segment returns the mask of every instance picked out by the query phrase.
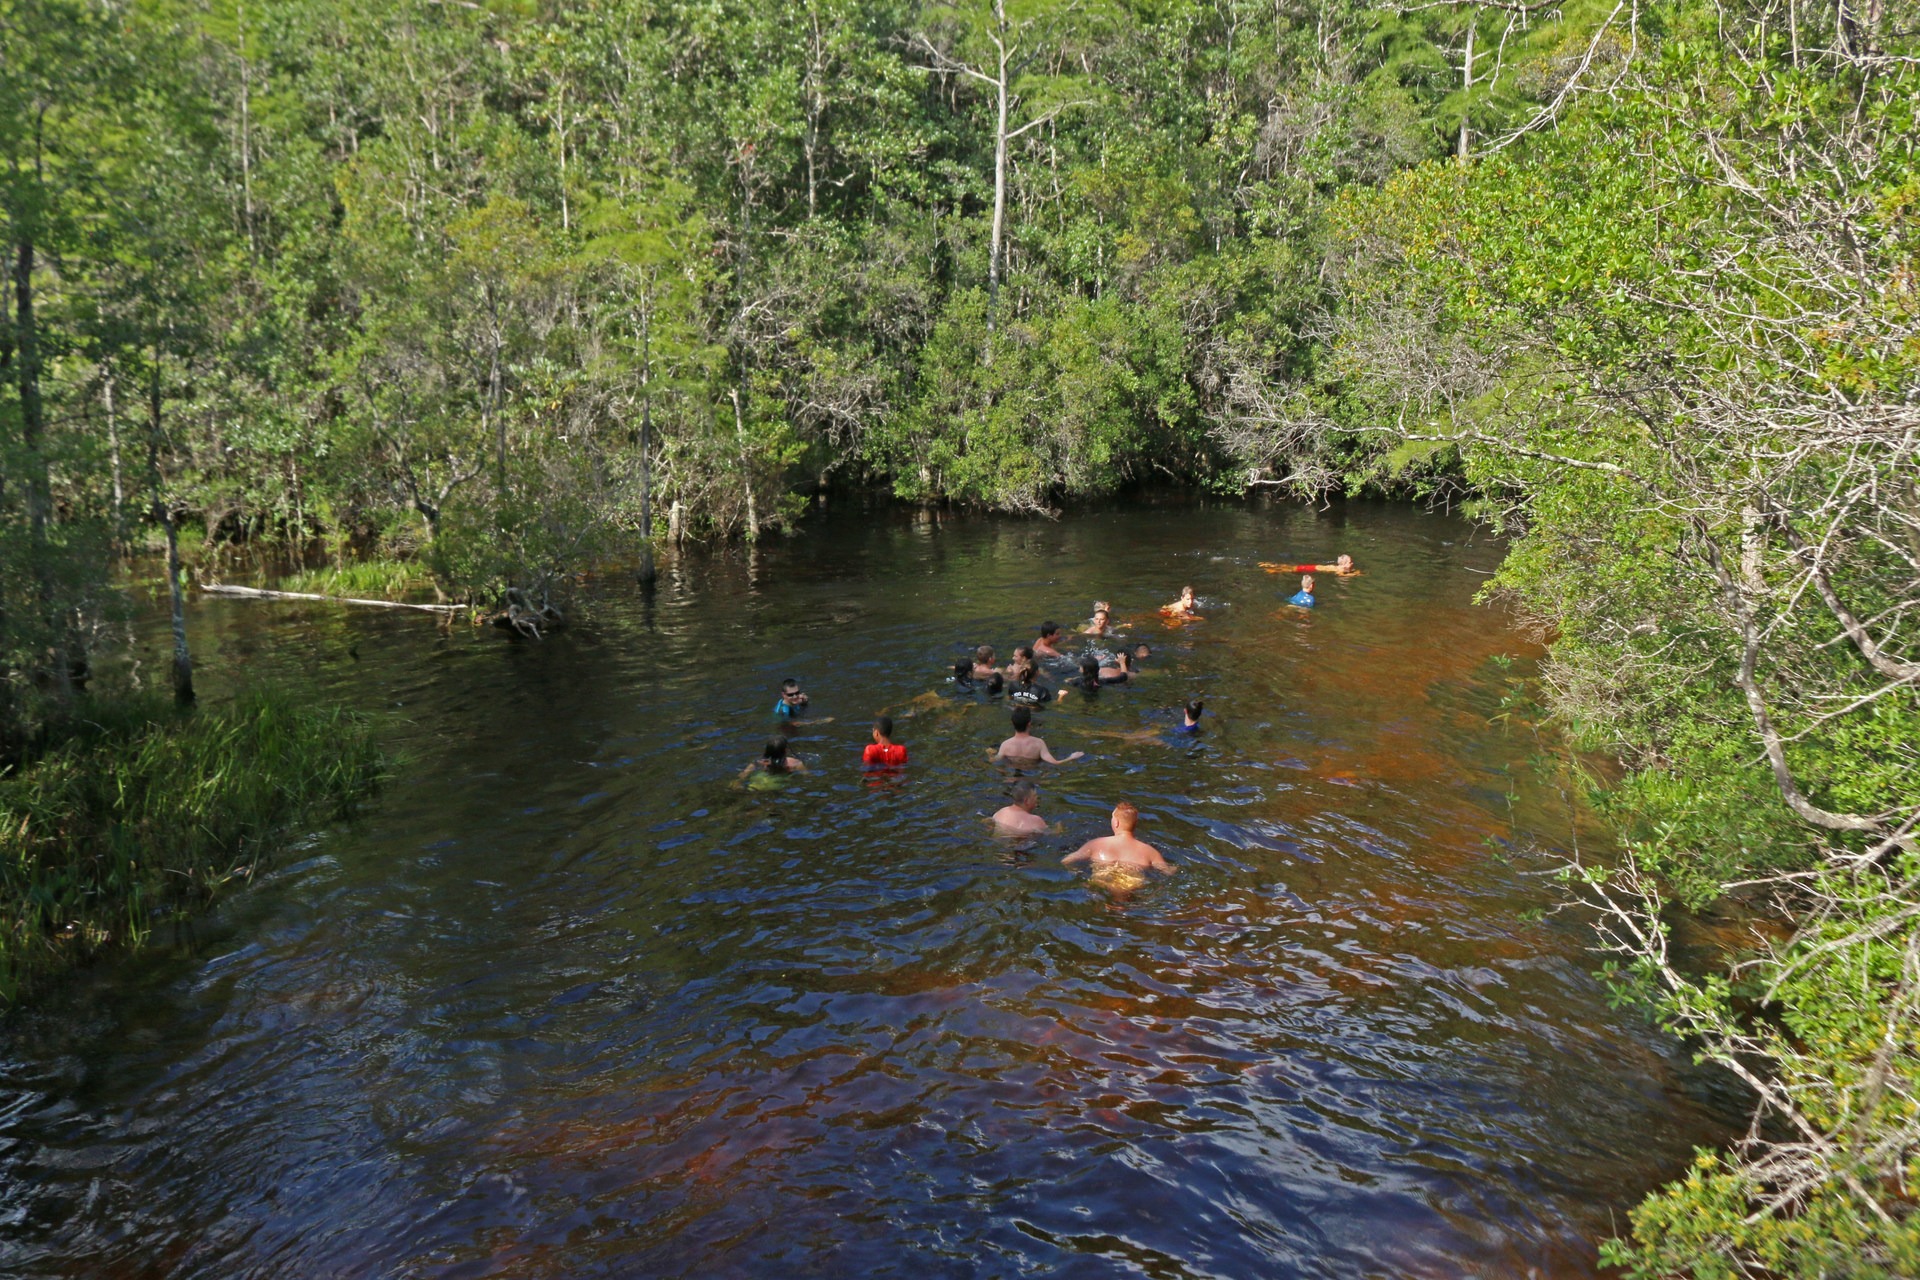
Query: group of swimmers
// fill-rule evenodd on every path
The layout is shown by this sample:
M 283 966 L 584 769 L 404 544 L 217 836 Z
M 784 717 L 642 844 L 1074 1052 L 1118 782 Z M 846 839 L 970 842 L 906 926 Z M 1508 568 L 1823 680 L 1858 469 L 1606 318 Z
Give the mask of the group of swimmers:
M 1122 645 L 1109 652 L 1091 647 L 1077 662 L 1078 673 L 1053 690 L 1043 681 L 1041 659 L 1071 660 L 1060 648 L 1062 628 L 1052 621 L 1043 623 L 1033 644 L 1017 648 L 1004 670 L 996 665 L 993 646 L 979 645 L 972 660 L 956 662 L 951 676 L 955 687 L 966 692 L 982 686 L 990 696 L 1005 693 L 1012 706 L 1012 732 L 991 757 L 995 763 L 1064 765 L 1085 756 L 1080 750 L 1056 759 L 1044 740 L 1031 733 L 1033 709 L 1067 698 L 1073 691 L 1092 698 L 1102 687 L 1129 683 L 1152 651 L 1146 643 Z M 1088 863 L 1115 888 L 1138 887 L 1149 869 L 1169 874 L 1178 869 L 1133 834 L 1139 811 L 1124 800 L 1110 814 L 1111 835 L 1092 840 L 1061 860 L 1065 864 Z M 1012 837 L 1043 833 L 1049 824 L 1039 814 L 1040 788 L 1024 777 L 1013 784 L 1009 802 L 991 817 L 996 830 Z M 863 747 L 862 764 L 869 769 L 893 769 L 907 764 L 907 748 L 895 740 L 892 718 L 880 714 L 872 724 L 871 741 Z M 1298 608 L 1313 608 L 1313 572 L 1355 575 L 1352 558 L 1343 554 L 1331 565 L 1260 564 L 1269 573 L 1302 573 L 1301 588 L 1285 602 Z M 768 741 L 761 757 L 748 765 L 742 777 L 758 772 L 773 776 L 807 771 L 804 762 L 788 753 L 788 741 L 783 734 Z M 785 679 L 772 714 L 788 719 L 806 715 L 809 700 L 796 679 Z M 1078 633 L 1091 639 L 1115 638 L 1110 604 L 1096 600 L 1092 618 Z M 1159 611 L 1169 619 L 1198 620 L 1198 602 L 1191 585 Z M 1197 735 L 1205 705 L 1197 699 L 1185 703 L 1179 733 Z

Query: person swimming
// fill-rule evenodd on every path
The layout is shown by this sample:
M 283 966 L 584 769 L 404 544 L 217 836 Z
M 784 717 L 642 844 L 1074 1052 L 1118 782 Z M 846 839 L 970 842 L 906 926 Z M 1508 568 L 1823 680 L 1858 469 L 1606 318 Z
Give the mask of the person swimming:
M 1093 617 L 1087 626 L 1082 629 L 1082 635 L 1105 636 L 1111 634 L 1111 611 L 1105 602 L 1096 602 Z
M 973 668 L 971 662 L 964 659 L 955 663 L 952 669 L 951 676 L 953 682 L 958 689 L 970 691 L 973 686 Z
M 1005 688 L 1005 679 L 999 671 L 995 670 L 987 677 L 984 688 L 988 696 L 992 697 L 1001 695 Z
M 1022 706 L 1012 710 L 1011 723 L 1015 733 L 1001 743 L 993 762 L 1034 763 L 1064 764 L 1083 757 L 1085 752 L 1075 751 L 1063 760 L 1054 758 L 1044 740 L 1030 734 L 1032 712 L 1030 708 Z
M 893 741 L 893 723 L 890 717 L 882 715 L 876 718 L 872 727 L 872 742 L 864 748 L 862 762 L 864 766 L 900 766 L 907 764 L 907 751 L 904 745 Z
M 1185 735 L 1198 735 L 1200 731 L 1200 719 L 1204 709 L 1204 703 L 1198 698 L 1187 703 L 1183 709 L 1183 723 L 1174 731 Z
M 793 678 L 784 679 L 779 699 L 773 707 L 772 715 L 791 719 L 806 714 L 810 700 L 807 694 L 801 691 L 799 681 Z
M 1008 687 L 1008 701 L 1021 705 L 1036 706 L 1049 704 L 1057 698 L 1055 692 L 1040 680 L 1036 666 L 1030 660 L 1017 664 Z
M 1111 685 L 1128 683 L 1133 674 L 1131 654 L 1124 649 L 1113 655 L 1111 662 L 1096 668 L 1096 677 L 1100 684 Z
M 1078 690 L 1088 696 L 1097 696 L 1101 687 L 1101 665 L 1098 659 L 1089 653 L 1080 659 L 1078 675 L 1066 681 L 1058 696 L 1064 699 L 1072 690 Z
M 1036 658 L 1058 658 L 1064 656 L 1055 645 L 1060 636 L 1061 629 L 1058 623 L 1053 621 L 1047 621 L 1041 624 L 1039 635 L 1031 649 Z
M 1187 618 L 1196 617 L 1197 604 L 1194 589 L 1189 585 L 1183 587 L 1179 598 L 1170 604 L 1162 606 L 1160 612 L 1166 616 Z
M 983 679 L 996 673 L 995 658 L 995 651 L 992 646 L 982 644 L 976 650 L 972 670 L 974 677 Z
M 775 736 L 766 742 L 761 756 L 748 764 L 740 776 L 744 778 L 757 771 L 770 776 L 778 776 L 807 772 L 805 764 L 799 758 L 788 754 L 788 740 L 783 736 Z
M 1338 556 L 1334 564 L 1296 564 L 1260 562 L 1260 567 L 1267 572 L 1277 574 L 1322 572 L 1334 574 L 1338 576 L 1356 576 L 1361 572 L 1355 567 L 1351 555 L 1343 554 Z
M 1009 835 L 1032 835 L 1044 832 L 1048 823 L 1036 813 L 1040 798 L 1040 788 L 1030 780 L 1020 779 L 1014 783 L 1009 803 L 995 813 L 992 819 L 999 833 Z
M 1015 649 L 1012 657 L 1005 669 L 1005 673 L 1010 682 L 1017 682 L 1018 673 L 1022 666 L 1033 666 L 1037 660 L 1034 650 L 1031 646 L 1020 646 Z
M 1122 800 L 1114 808 L 1110 817 L 1112 835 L 1093 839 L 1062 859 L 1062 864 L 1091 863 L 1097 875 L 1109 867 L 1120 870 L 1124 879 L 1134 879 L 1125 875 L 1125 869 L 1131 869 L 1138 877 L 1138 881 L 1125 887 L 1137 887 L 1138 882 L 1144 882 L 1144 872 L 1150 869 L 1172 874 L 1178 869 L 1165 860 L 1155 848 L 1133 836 L 1138 816 L 1137 806 Z
M 1314 582 L 1313 575 L 1309 573 L 1302 576 L 1300 590 L 1287 599 L 1286 603 L 1303 608 L 1312 608 L 1315 604 L 1315 599 L 1312 593 Z

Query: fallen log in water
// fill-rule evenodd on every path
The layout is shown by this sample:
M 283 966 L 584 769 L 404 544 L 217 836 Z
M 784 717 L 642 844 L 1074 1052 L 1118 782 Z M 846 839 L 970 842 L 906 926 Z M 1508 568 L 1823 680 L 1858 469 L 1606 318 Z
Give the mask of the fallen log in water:
M 205 593 L 248 598 L 300 600 L 376 607 L 409 609 L 443 614 L 468 613 L 468 606 L 444 604 L 424 604 L 273 590 L 218 584 L 202 584 L 200 589 Z

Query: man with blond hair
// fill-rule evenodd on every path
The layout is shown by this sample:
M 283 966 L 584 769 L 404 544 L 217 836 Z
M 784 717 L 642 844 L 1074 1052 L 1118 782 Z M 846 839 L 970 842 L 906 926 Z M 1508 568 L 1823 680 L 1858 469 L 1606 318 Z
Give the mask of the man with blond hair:
M 1063 864 L 1091 863 L 1097 873 L 1104 867 L 1129 868 L 1136 874 L 1151 869 L 1173 874 L 1178 869 L 1167 862 L 1154 847 L 1133 836 L 1139 812 L 1131 802 L 1122 801 L 1116 805 L 1111 814 L 1112 835 L 1092 840 L 1062 859 Z

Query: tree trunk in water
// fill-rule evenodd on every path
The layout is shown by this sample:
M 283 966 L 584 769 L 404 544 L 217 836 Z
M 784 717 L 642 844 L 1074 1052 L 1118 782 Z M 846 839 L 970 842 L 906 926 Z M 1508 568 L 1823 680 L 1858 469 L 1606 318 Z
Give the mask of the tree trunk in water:
M 643 354 L 642 377 L 642 412 L 640 441 L 641 515 L 641 560 L 637 576 L 640 584 L 649 585 L 655 581 L 656 571 L 652 541 L 651 478 L 650 456 L 651 446 L 651 394 L 650 305 L 642 311 L 642 336 Z
M 66 630 L 58 605 L 48 534 L 52 509 L 50 474 L 44 450 L 45 418 L 40 386 L 40 359 L 33 287 L 36 252 L 32 241 L 23 233 L 17 244 L 14 265 L 15 318 L 14 349 L 18 365 L 17 390 L 20 403 L 21 439 L 27 458 L 26 490 L 30 540 L 29 549 L 37 591 L 40 623 L 48 646 L 45 669 L 39 673 L 61 706 L 69 702 L 72 689 Z
M 152 513 L 163 529 L 166 540 L 166 563 L 174 647 L 172 662 L 172 683 L 175 699 L 184 704 L 194 701 L 192 665 L 186 629 L 177 529 L 170 504 L 165 500 L 160 462 L 163 416 L 163 399 L 161 351 L 155 346 L 149 397 L 148 471 L 152 494 Z
M 752 480 L 742 400 L 738 388 L 731 391 L 736 421 L 736 433 L 739 458 L 743 473 L 743 481 L 746 511 L 746 538 L 750 543 L 757 538 L 758 523 L 756 500 Z

